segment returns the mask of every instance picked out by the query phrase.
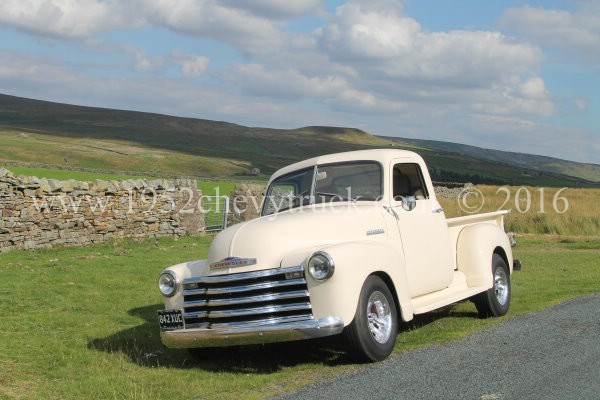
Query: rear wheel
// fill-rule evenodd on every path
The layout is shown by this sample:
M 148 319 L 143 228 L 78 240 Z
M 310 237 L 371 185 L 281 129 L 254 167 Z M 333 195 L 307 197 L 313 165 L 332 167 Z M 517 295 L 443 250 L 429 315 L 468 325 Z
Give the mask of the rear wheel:
M 398 330 L 397 312 L 394 300 L 390 290 L 383 280 L 377 276 L 370 276 L 365 282 L 361 291 L 354 319 L 344 332 L 350 346 L 351 353 L 359 360 L 371 362 L 386 359 L 393 350 Z
M 474 302 L 480 316 L 483 317 L 497 317 L 505 315 L 508 311 L 511 297 L 511 288 L 509 270 L 507 265 L 503 258 L 497 254 L 493 254 L 492 263 L 493 287 L 482 293 L 474 297 Z

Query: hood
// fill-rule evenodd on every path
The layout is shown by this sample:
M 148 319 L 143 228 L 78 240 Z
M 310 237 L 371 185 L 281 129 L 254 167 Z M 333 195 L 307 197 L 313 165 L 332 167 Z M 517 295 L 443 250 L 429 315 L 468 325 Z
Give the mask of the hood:
M 322 247 L 343 242 L 372 240 L 376 241 L 385 240 L 388 231 L 383 214 L 383 207 L 370 203 L 362 205 L 357 203 L 341 203 L 337 205 L 313 205 L 260 218 L 232 226 L 218 234 L 210 247 L 208 263 L 215 263 L 231 257 L 246 259 L 257 259 L 254 265 L 243 265 L 230 268 L 222 268 L 209 272 L 209 274 L 221 274 L 242 272 L 279 267 L 283 257 L 307 249 Z

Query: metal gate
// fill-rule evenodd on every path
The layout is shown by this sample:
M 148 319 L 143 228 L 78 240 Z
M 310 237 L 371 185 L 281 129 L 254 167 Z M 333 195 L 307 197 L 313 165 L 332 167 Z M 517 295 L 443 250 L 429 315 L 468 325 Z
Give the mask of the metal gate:
M 202 196 L 201 204 L 205 222 L 205 232 L 214 232 L 222 230 L 227 227 L 227 220 L 229 212 L 229 196 Z

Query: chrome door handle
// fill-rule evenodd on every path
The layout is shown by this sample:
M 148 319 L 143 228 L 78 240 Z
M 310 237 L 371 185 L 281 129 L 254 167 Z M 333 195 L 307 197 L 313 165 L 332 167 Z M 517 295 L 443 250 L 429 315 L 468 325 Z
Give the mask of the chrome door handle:
M 434 210 L 433 209 L 433 213 L 440 213 L 444 211 L 444 210 L 443 208 L 439 208 Z

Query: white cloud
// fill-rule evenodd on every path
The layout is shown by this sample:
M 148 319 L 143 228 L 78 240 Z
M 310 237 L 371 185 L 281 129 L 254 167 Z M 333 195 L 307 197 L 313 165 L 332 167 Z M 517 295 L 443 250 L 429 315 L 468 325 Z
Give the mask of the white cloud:
M 544 82 L 541 78 L 537 77 L 536 78 L 532 78 L 521 84 L 520 91 L 523 98 L 532 99 L 543 99 L 547 98 L 547 91 Z
M 125 19 L 121 13 L 115 13 L 116 3 L 112 1 L 86 0 L 4 0 L 0 5 L 0 23 L 12 26 L 19 29 L 38 34 L 69 38 L 82 38 L 91 36 L 98 32 L 127 26 L 136 27 L 136 19 L 132 14 Z
M 529 6 L 508 9 L 503 15 L 500 21 L 501 25 L 508 30 L 517 34 L 521 37 L 548 48 L 557 49 L 566 55 L 573 56 L 588 63 L 600 63 L 600 4 L 596 1 L 578 1 L 579 8 L 573 11 L 553 9 L 536 8 Z
M 376 7 L 377 3 L 359 2 L 351 2 L 337 8 L 334 22 L 322 30 L 321 37 L 323 46 L 331 53 L 339 56 L 344 59 L 361 59 L 378 58 L 385 59 L 402 55 L 412 48 L 412 43 L 415 39 L 420 29 L 420 25 L 412 19 L 403 16 L 398 13 L 380 10 Z
M 179 65 L 180 68 L 183 75 L 188 78 L 194 78 L 199 76 L 203 74 L 207 69 L 210 63 L 210 58 L 203 56 L 191 55 L 180 52 L 174 51 L 171 55 L 175 63 Z
M 244 64 L 231 68 L 221 76 L 242 88 L 245 92 L 261 96 L 286 99 L 310 99 L 327 105 L 336 110 L 354 113 L 396 113 L 400 110 L 412 109 L 415 115 L 430 115 L 432 107 L 447 114 L 454 112 L 473 112 L 497 115 L 518 115 L 547 116 L 554 112 L 553 100 L 545 87 L 545 82 L 535 74 L 543 56 L 538 48 L 514 41 L 497 32 L 474 32 L 466 31 L 432 32 L 424 31 L 416 21 L 404 15 L 401 6 L 394 2 L 375 1 L 371 2 L 351 2 L 339 7 L 328 25 L 315 31 L 312 36 L 293 42 L 288 42 L 281 53 L 261 56 L 263 63 Z M 387 8 L 391 4 L 397 8 Z
M 344 77 L 330 74 L 319 76 L 308 76 L 291 68 L 278 70 L 266 68 L 262 65 L 254 64 L 245 64 L 237 66 L 227 74 L 229 79 L 233 81 L 249 94 L 268 97 L 292 100 L 309 99 L 327 104 L 333 108 L 348 111 L 352 110 L 364 112 L 381 112 L 399 110 L 403 105 L 399 102 L 381 99 L 367 91 L 357 90 Z
M 149 72 L 160 71 L 164 68 L 165 62 L 164 57 L 157 55 L 150 55 L 140 49 L 136 48 L 130 48 L 126 51 L 134 56 L 133 67 L 135 71 L 140 72 Z
M 576 109 L 577 110 L 581 112 L 586 111 L 588 107 L 588 103 L 587 99 L 580 98 L 573 100 L 573 104 Z
M 291 1 L 271 0 L 255 0 L 251 1 L 245 0 L 222 0 L 221 3 L 227 6 L 246 10 L 257 16 L 273 19 L 285 19 L 283 20 L 298 18 L 316 12 L 321 12 L 324 8 L 324 0 L 295 0 Z
M 227 7 L 218 2 L 210 0 L 180 0 L 176 2 L 168 0 L 155 0 L 149 3 L 144 2 L 141 11 L 149 23 L 187 34 L 206 37 L 225 42 L 237 47 L 243 52 L 262 52 L 264 48 L 273 48 L 281 45 L 281 33 L 269 19 L 256 16 L 243 9 Z
M 269 18 L 251 13 L 247 7 L 230 7 L 213 0 L 179 0 L 175 2 L 168 0 L 131 0 L 127 1 L 107 0 L 4 0 L 0 5 L 0 23 L 35 34 L 66 38 L 89 38 L 101 32 L 116 29 L 129 29 L 150 26 L 163 27 L 177 32 L 209 38 L 225 42 L 237 47 L 243 52 L 260 52 L 281 46 L 282 33 Z M 295 7 L 287 7 L 288 13 L 292 13 Z M 287 8 L 282 6 L 278 8 L 283 13 Z
M 322 47 L 335 60 L 342 63 L 349 62 L 372 74 L 377 73 L 392 77 L 441 82 L 445 81 L 452 85 L 471 85 L 489 87 L 494 82 L 509 80 L 529 70 L 541 61 L 541 50 L 532 46 L 515 42 L 497 32 L 473 31 L 429 32 L 423 30 L 415 20 L 402 14 L 401 7 L 395 10 L 374 8 L 370 3 L 352 2 L 337 8 L 335 21 L 317 33 Z
M 326 98 L 344 90 L 348 90 L 348 83 L 342 78 L 338 78 L 335 76 L 313 77 L 308 77 L 291 68 L 283 70 L 266 69 L 263 65 L 255 64 L 243 64 L 237 66 L 228 74 L 230 79 L 234 80 L 247 91 L 256 95 L 279 98 L 296 99 L 308 97 Z

